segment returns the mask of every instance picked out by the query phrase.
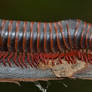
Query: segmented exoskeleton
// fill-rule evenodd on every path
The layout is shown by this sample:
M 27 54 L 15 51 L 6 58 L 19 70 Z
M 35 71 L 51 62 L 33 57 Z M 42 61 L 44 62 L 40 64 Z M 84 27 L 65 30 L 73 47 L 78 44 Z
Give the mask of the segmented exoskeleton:
M 70 63 L 75 64 L 76 62 L 76 58 L 86 62 L 87 63 L 92 63 L 92 56 L 91 52 L 92 44 L 91 46 L 92 34 L 92 28 L 91 24 L 86 24 L 88 23 L 78 20 L 67 20 L 55 22 L 30 22 L 24 21 L 0 20 L 0 61 L 5 67 L 8 63 L 10 67 L 14 64 L 17 66 L 26 67 L 26 69 L 29 64 L 32 67 L 37 67 L 40 61 L 41 62 L 45 64 L 48 64 L 50 58 L 52 61 L 52 65 L 55 65 L 54 60 L 54 59 L 58 59 L 58 63 L 61 64 L 62 64 L 62 59 L 65 59 L 68 63 L 69 65 Z

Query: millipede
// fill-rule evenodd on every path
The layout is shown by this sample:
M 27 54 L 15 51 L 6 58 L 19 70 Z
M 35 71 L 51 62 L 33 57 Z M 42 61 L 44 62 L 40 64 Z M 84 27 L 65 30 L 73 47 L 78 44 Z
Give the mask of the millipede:
M 4 65 L 2 66 L 7 66 L 11 67 L 14 65 L 18 67 L 25 68 L 31 67 L 34 68 L 38 68 L 38 66 L 40 62 L 46 65 L 49 63 L 49 60 L 51 60 L 51 64 L 52 66 L 63 63 L 63 58 L 67 63 L 68 64 L 76 64 L 76 60 L 80 60 L 80 62 L 84 62 L 88 64 L 92 64 L 92 51 L 91 53 L 92 47 L 92 43 L 91 45 L 92 39 L 92 25 L 89 23 L 87 23 L 78 19 L 74 20 L 65 20 L 54 22 L 40 22 L 24 21 L 20 21 L 0 19 L 0 64 Z M 57 62 L 54 61 L 57 59 Z

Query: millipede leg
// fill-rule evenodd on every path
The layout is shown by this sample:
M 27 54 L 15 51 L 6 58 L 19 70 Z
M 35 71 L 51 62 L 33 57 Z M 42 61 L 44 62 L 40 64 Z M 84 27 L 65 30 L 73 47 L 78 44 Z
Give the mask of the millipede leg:
M 19 67 L 19 64 L 16 62 L 17 58 L 17 54 L 16 51 L 13 59 L 13 60 L 16 66 Z
M 12 58 L 13 54 L 14 53 L 10 53 L 10 54 L 7 59 L 9 65 L 11 68 L 11 64 L 10 59 Z
M 32 64 L 30 60 L 30 55 L 31 54 L 27 53 L 27 61 L 32 68 L 33 68 Z
M 2 63 L 3 61 L 4 66 L 6 66 L 5 58 L 8 56 L 8 53 L 4 52 L 3 58 Z
M 20 66 L 23 68 L 22 61 L 21 63 L 22 59 L 21 61 L 22 55 L 23 54 L 19 53 L 18 61 Z
M 34 58 L 32 54 L 31 55 L 32 65 L 35 67 L 37 67 L 34 61 Z
M 25 53 L 23 53 L 22 60 L 25 67 L 27 68 L 27 66 L 25 62 Z

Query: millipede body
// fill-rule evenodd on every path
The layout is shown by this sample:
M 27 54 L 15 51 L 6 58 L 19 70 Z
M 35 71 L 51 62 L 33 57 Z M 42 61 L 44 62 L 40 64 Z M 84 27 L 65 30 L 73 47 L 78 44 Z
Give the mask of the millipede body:
M 67 20 L 55 22 L 31 22 L 23 21 L 5 20 L 0 20 L 0 64 L 4 65 L 2 66 L 7 66 L 11 67 L 14 65 L 17 67 L 26 68 L 30 67 L 34 68 L 38 68 L 40 62 L 44 64 L 44 65 L 48 65 L 49 64 L 53 66 L 60 64 L 62 64 L 64 59 L 67 63 L 68 64 L 76 64 L 77 60 L 84 61 L 85 63 L 89 63 L 92 64 L 92 56 L 91 52 L 92 46 L 91 41 L 92 43 L 92 25 L 88 23 L 84 22 L 80 20 Z

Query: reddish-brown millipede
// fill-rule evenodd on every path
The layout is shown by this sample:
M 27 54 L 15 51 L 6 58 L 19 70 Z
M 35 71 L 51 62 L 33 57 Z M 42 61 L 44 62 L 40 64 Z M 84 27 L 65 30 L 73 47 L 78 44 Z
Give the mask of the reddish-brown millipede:
M 89 63 L 92 64 L 92 56 L 91 52 L 92 46 L 91 44 L 92 40 L 92 28 L 91 24 L 84 22 L 80 20 L 67 20 L 55 22 L 36 22 L 18 21 L 0 20 L 0 63 L 1 63 L 5 66 L 9 65 L 11 68 L 13 63 L 14 64 L 18 67 L 26 67 L 29 65 L 32 67 L 37 67 L 40 61 L 41 63 L 47 64 L 49 59 L 53 60 L 52 61 L 52 65 L 54 65 L 54 59 L 58 59 L 58 63 L 62 64 L 62 59 L 66 59 L 64 60 L 69 64 L 75 64 L 76 62 L 76 58 L 82 61 L 85 61 L 85 63 Z

